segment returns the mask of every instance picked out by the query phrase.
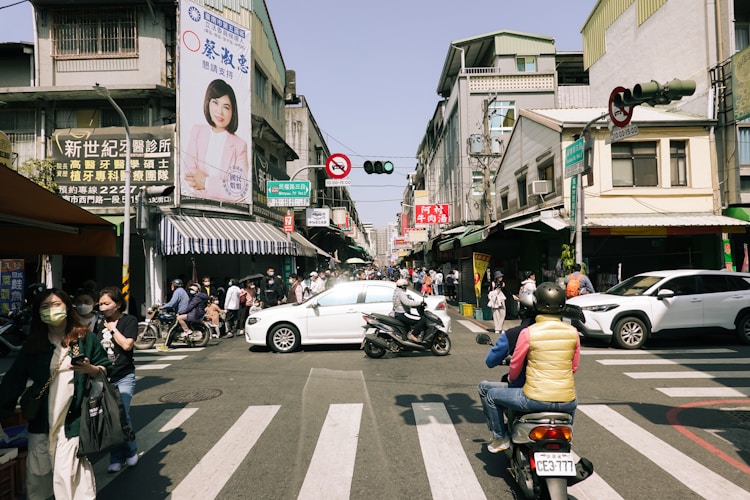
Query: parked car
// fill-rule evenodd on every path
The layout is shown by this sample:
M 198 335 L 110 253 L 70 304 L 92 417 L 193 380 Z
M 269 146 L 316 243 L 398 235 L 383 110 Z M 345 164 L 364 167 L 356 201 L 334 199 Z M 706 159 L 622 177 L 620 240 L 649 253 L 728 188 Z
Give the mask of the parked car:
M 741 342 L 750 345 L 750 274 L 731 272 L 723 270 L 667 270 L 643 273 L 630 278 L 602 293 L 577 296 L 568 300 L 563 313 L 563 320 L 568 321 L 575 326 L 583 337 L 610 340 L 617 346 L 624 349 L 638 349 L 652 336 L 669 332 L 674 333 L 705 332 L 722 330 L 735 333 Z
M 247 318 L 244 331 L 247 343 L 253 346 L 269 346 L 273 351 L 283 353 L 295 351 L 303 345 L 322 344 L 361 344 L 365 332 L 363 314 L 374 313 L 388 314 L 392 309 L 392 299 L 395 287 L 395 282 L 378 280 L 361 280 L 338 283 L 332 288 L 310 298 L 300 304 L 287 304 L 271 307 L 252 314 Z M 446 309 L 445 296 L 429 295 L 424 297 L 427 309 L 440 316 L 449 332 L 451 321 Z M 418 300 L 422 297 L 414 291 L 406 291 L 411 298 Z

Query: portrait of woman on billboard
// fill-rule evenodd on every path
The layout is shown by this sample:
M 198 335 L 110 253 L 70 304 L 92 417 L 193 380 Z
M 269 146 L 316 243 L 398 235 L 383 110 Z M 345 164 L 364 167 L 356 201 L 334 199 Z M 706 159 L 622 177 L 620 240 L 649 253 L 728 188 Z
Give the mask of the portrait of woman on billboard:
M 250 176 L 246 141 L 235 134 L 238 127 L 238 106 L 233 88 L 222 79 L 215 79 L 207 85 L 203 106 L 203 113 L 207 124 L 197 124 L 192 127 L 188 143 L 181 146 L 181 171 L 183 178 L 182 192 L 186 195 L 209 199 L 239 203 L 249 203 Z

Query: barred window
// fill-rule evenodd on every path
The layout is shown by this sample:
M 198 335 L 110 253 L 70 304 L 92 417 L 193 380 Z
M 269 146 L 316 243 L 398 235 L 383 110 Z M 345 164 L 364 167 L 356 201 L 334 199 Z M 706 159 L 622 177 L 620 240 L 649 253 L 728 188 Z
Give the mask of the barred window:
M 92 9 L 60 9 L 54 11 L 52 24 L 53 54 L 55 58 L 83 58 L 101 56 L 137 56 L 136 8 L 109 8 L 101 12 L 96 12 Z

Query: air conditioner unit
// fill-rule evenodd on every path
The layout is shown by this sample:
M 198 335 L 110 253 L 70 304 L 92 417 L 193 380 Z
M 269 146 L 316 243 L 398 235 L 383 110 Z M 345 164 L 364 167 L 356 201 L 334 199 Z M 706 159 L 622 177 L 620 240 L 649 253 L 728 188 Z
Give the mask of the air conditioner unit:
M 533 181 L 531 184 L 531 195 L 544 195 L 550 193 L 551 189 L 550 188 L 549 181 L 545 180 L 538 181 Z

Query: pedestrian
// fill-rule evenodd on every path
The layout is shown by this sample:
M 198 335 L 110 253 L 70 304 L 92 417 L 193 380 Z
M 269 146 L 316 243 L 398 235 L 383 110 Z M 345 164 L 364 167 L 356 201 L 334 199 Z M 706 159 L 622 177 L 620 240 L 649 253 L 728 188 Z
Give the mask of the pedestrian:
M 521 286 L 519 290 L 519 295 L 523 295 L 527 294 L 531 295 L 536 290 L 536 286 L 535 275 L 533 271 L 526 271 L 524 274 L 525 279 L 522 281 Z
M 239 330 L 244 330 L 246 320 L 249 314 L 249 310 L 255 301 L 257 289 L 254 283 L 250 280 L 245 282 L 240 294 L 240 320 L 238 326 Z
M 96 306 L 98 302 L 98 295 L 94 290 L 84 289 L 80 289 L 75 292 L 73 301 L 75 309 L 77 311 L 82 322 L 88 327 L 89 331 L 94 332 L 98 321 L 100 317 L 96 310 Z
M 444 289 L 443 291 L 444 276 L 443 272 L 438 269 L 435 274 L 433 282 L 434 287 L 433 293 L 436 295 L 443 295 Z
M 100 377 L 100 370 L 107 372 L 112 364 L 97 338 L 81 321 L 68 294 L 61 290 L 45 289 L 36 295 L 33 301 L 29 337 L 0 383 L 0 419 L 14 415 L 18 400 L 31 380 L 36 387 L 48 386 L 40 399 L 39 413 L 28 421 L 28 452 L 26 460 L 26 494 L 28 499 L 44 499 L 52 497 L 59 499 L 94 499 L 97 495 L 94 472 L 88 457 L 77 457 L 82 403 L 89 393 L 89 380 Z M 73 352 L 85 356 L 82 362 L 72 365 Z
M 566 281 L 566 298 L 569 298 L 584 294 L 595 293 L 593 285 L 587 276 L 581 272 L 582 267 L 580 263 L 575 263 L 573 266 L 573 272 L 568 277 Z
M 266 308 L 275 306 L 281 304 L 284 297 L 283 287 L 280 281 L 277 279 L 274 268 L 269 267 L 267 271 L 265 279 L 263 281 L 263 303 Z
M 289 278 L 289 282 L 290 286 L 287 295 L 287 304 L 294 304 L 302 302 L 303 296 L 303 288 L 298 275 L 296 274 L 291 274 Z
M 503 325 L 506 314 L 506 307 L 505 305 L 506 297 L 503 291 L 504 286 L 503 275 L 502 271 L 496 271 L 494 274 L 494 279 L 491 285 L 491 289 L 488 295 L 488 306 L 492 309 L 493 322 L 495 334 L 500 334 L 503 330 Z
M 125 411 L 126 421 L 132 426 L 129 410 L 134 393 L 136 384 L 135 367 L 133 357 L 134 344 L 138 334 L 138 318 L 124 312 L 127 306 L 120 288 L 113 286 L 103 288 L 100 292 L 98 300 L 99 308 L 102 318 L 101 324 L 102 328 L 97 331 L 98 338 L 112 364 L 111 370 L 108 371 L 108 381 L 119 389 Z M 138 462 L 137 446 L 135 438 L 111 450 L 110 455 L 110 464 L 106 470 L 111 473 L 119 472 L 123 466 L 134 467 Z
M 234 337 L 234 333 L 238 327 L 241 289 L 237 285 L 235 279 L 229 279 L 227 284 L 228 286 L 224 302 L 224 308 L 226 312 L 225 321 L 226 338 L 230 338 Z
M 429 273 L 425 273 L 423 277 L 423 280 L 421 289 L 421 293 L 424 295 L 431 295 L 432 293 L 432 285 L 433 281 L 431 276 Z
M 222 318 L 225 314 L 225 311 L 221 309 L 218 303 L 218 298 L 215 296 L 209 296 L 205 311 L 206 315 L 209 319 L 212 330 L 211 337 L 214 338 L 219 338 L 221 334 L 221 322 Z

